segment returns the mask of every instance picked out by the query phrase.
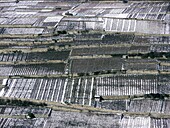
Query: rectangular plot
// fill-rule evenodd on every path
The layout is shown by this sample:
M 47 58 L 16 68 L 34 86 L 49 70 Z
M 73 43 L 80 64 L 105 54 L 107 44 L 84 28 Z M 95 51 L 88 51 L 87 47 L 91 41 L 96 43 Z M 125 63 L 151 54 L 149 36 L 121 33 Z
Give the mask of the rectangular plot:
M 120 32 L 122 31 L 123 23 L 124 20 L 120 19 L 118 23 L 117 31 Z
M 67 79 L 61 79 L 61 86 L 58 97 L 58 101 L 60 102 L 64 102 L 63 99 L 64 101 L 65 91 L 67 84 Z
M 129 101 L 125 100 L 107 100 L 105 101 L 106 100 L 102 101 L 100 105 L 101 105 L 101 108 L 107 109 L 118 110 L 123 111 L 127 110 L 128 105 L 127 107 L 126 104 L 129 104 Z
M 84 86 L 84 81 L 82 79 L 81 84 L 78 89 L 77 96 L 77 104 L 83 104 L 83 100 L 84 96 L 83 98 L 84 92 L 84 88 L 83 84 Z
M 9 24 L 18 25 L 33 25 L 36 21 L 37 20 L 39 19 L 37 18 L 17 18 L 15 19 L 10 22 L 9 23 Z
M 38 64 L 22 65 L 15 65 L 14 67 L 11 75 L 44 75 L 51 74 L 51 70 L 52 72 L 54 69 L 55 73 L 56 74 L 60 74 L 64 73 L 65 65 L 64 63 L 58 63 L 56 64 L 52 63 L 50 64 Z
M 146 19 L 152 19 L 153 20 L 157 18 L 157 14 L 147 14 L 145 18 Z
M 122 29 L 123 32 L 129 32 L 129 29 L 131 21 L 129 20 L 124 20 L 124 27 Z
M 169 7 L 167 6 L 162 6 L 161 10 L 159 11 L 162 12 L 166 13 L 167 12 Z
M 53 101 L 56 93 L 54 92 L 56 92 L 57 84 L 59 80 L 57 79 L 55 80 L 54 81 L 54 87 L 52 91 L 52 95 L 50 99 L 50 101 Z
M 42 84 L 40 91 L 39 99 L 41 100 L 45 100 L 43 99 L 45 94 L 45 93 L 48 82 L 48 80 L 46 78 L 45 80 Z
M 42 90 L 44 83 L 44 79 L 41 79 L 41 81 L 39 85 L 38 84 L 38 89 L 37 91 L 36 89 L 37 93 L 35 91 L 36 94 L 35 99 L 40 99 L 42 91 Z
M 98 47 L 94 48 L 83 48 L 73 49 L 72 54 L 72 56 L 81 56 L 96 55 L 109 55 L 122 54 L 126 54 L 129 48 L 127 47 Z
M 19 33 L 19 35 L 30 34 L 42 34 L 42 33 L 44 29 L 40 28 L 6 28 L 6 31 L 5 29 L 4 34 L 18 35 Z
M 13 61 L 14 55 L 15 54 L 9 54 L 8 62 L 9 61 Z
M 105 77 L 97 77 L 96 82 L 97 90 L 96 94 L 100 96 L 113 95 L 129 95 L 140 94 L 153 93 L 157 93 L 158 86 L 158 82 L 156 76 L 152 75 L 151 76 L 147 75 L 119 75 L 121 76 Z M 150 88 L 151 85 L 154 88 Z M 153 80 L 154 78 L 154 81 L 150 81 Z
M 45 23 L 50 22 L 60 22 L 60 20 L 64 17 L 62 16 L 54 16 L 52 17 L 47 17 L 44 21 Z
M 124 62 L 122 59 L 118 58 L 107 58 L 99 59 L 101 58 L 96 58 L 94 59 L 77 59 L 73 60 L 71 70 L 72 73 L 83 73 L 94 72 L 108 70 L 112 70 L 112 69 L 116 70 L 120 70 L 122 65 Z
M 105 25 L 106 23 L 106 29 L 105 27 L 106 31 L 110 31 L 111 25 L 111 19 L 107 18 L 106 21 Z
M 43 101 L 44 100 L 46 100 L 49 94 L 48 92 L 49 88 L 50 80 L 47 80 L 46 84 L 45 84 L 42 96 Z
M 141 70 L 146 71 L 155 70 L 156 72 L 157 68 L 157 64 L 133 64 L 129 63 L 128 65 L 127 63 L 127 69 L 130 70 Z
M 136 28 L 136 20 L 131 20 L 131 23 L 129 28 L 129 32 L 134 32 Z
M 151 11 L 149 12 L 152 13 L 159 13 L 159 9 L 160 11 L 161 7 L 153 7 Z
M 55 89 L 53 93 L 54 93 L 52 101 L 54 101 L 58 102 L 59 93 L 61 88 L 61 80 L 59 80 L 61 79 L 57 80 Z
M 55 79 L 51 79 L 50 83 L 48 87 L 49 89 L 47 93 L 48 96 L 46 96 L 46 100 L 49 100 L 49 102 L 52 97 L 53 92 L 55 84 Z
M 71 92 L 72 90 L 70 97 L 71 95 L 70 99 L 70 103 L 76 103 L 76 98 L 75 98 L 77 93 L 77 89 L 79 84 L 78 81 L 79 83 L 80 79 L 72 79 L 75 81 L 71 84 L 73 85 Z
M 4 53 L 2 61 L 6 61 L 8 57 L 8 56 L 9 55 L 5 54 Z
M 111 28 L 112 31 L 116 31 L 118 26 L 119 19 L 113 19 L 113 20 Z
M 158 19 L 160 20 L 164 18 L 165 16 L 165 14 L 159 14 L 157 18 Z
M 37 52 L 33 53 L 33 52 L 28 54 L 27 61 L 33 61 L 37 60 L 38 61 L 53 60 L 66 60 L 68 58 L 70 51 L 49 51 L 47 52 Z

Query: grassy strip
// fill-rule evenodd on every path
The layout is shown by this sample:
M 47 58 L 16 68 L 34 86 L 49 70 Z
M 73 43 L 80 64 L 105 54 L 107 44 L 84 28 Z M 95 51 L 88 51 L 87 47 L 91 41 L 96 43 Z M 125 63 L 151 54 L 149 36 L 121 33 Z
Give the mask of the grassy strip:
M 116 114 L 120 115 L 121 114 L 129 116 L 148 116 L 156 118 L 170 118 L 170 116 L 169 114 L 159 113 L 145 113 L 131 112 L 119 111 L 111 110 L 96 108 L 89 106 L 78 105 L 70 104 L 72 105 L 63 104 L 55 102 L 41 101 L 37 100 L 23 99 L 11 98 L 7 98 L 1 97 L 0 99 L 0 103 L 6 105 L 24 106 L 37 106 L 47 108 L 51 108 L 55 111 L 78 112 L 90 113 L 95 114 Z
M 170 99 L 170 94 L 154 94 L 150 93 L 152 94 L 137 95 L 131 95 L 117 96 L 102 96 L 102 99 L 105 100 L 123 100 L 132 99 L 130 100 L 137 99 L 146 99 L 159 100 Z

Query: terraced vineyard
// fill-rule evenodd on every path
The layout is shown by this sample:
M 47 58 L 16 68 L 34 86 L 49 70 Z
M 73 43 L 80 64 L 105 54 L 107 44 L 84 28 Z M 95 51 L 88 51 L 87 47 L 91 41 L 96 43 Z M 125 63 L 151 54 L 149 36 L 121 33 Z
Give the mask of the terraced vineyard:
M 117 1 L 72 0 L 0 0 L 0 128 L 14 127 L 33 128 L 62 128 L 67 127 L 82 128 L 86 127 L 93 128 L 97 127 L 116 128 L 170 128 L 170 25 L 170 3 L 168 0 L 156 1 L 152 0 L 128 1 Z

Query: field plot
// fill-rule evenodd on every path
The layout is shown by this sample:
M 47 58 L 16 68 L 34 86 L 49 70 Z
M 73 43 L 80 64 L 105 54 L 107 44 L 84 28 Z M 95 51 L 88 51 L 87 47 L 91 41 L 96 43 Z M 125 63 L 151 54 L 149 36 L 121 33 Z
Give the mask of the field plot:
M 45 63 L 43 64 L 30 64 L 14 65 L 1 65 L 0 68 L 0 76 L 16 76 L 29 75 L 27 76 L 32 75 L 51 75 L 64 74 L 65 70 L 65 64 L 63 63 Z
M 79 48 L 73 49 L 71 56 L 82 56 L 97 55 L 126 55 L 129 49 L 129 47 L 109 47 L 105 46 L 103 47 L 87 48 Z
M 135 36 L 132 34 L 109 34 L 105 35 L 102 39 L 102 42 L 105 44 L 125 44 L 123 43 L 128 44 L 132 44 Z
M 170 87 L 169 84 L 170 86 L 170 76 L 168 75 L 160 75 L 159 78 L 159 84 L 158 89 L 161 94 L 169 94 L 170 93 L 170 89 L 169 91 Z
M 137 21 L 136 28 L 135 32 L 138 33 L 153 34 L 169 34 L 170 32 L 165 29 L 169 29 L 169 27 L 168 23 L 166 27 L 164 24 L 164 22 L 160 21 L 145 21 L 139 20 L 141 21 Z M 149 25 L 149 29 L 148 27 Z
M 170 46 L 167 44 L 158 44 L 156 45 L 157 44 L 151 46 L 151 50 L 152 52 L 156 52 L 160 53 L 161 52 L 166 52 L 164 53 L 168 52 L 166 53 L 170 52 Z M 170 42 L 170 41 L 169 40 L 169 42 Z
M 96 94 L 100 96 L 104 96 L 119 95 L 131 95 L 155 93 L 161 93 L 158 89 L 158 80 L 157 75 L 113 75 L 115 76 L 101 77 L 96 77 Z
M 134 99 L 130 100 L 101 100 L 103 101 L 99 102 L 99 106 L 100 108 L 116 110 L 121 111 L 133 112 L 150 113 L 164 113 L 168 114 L 170 113 L 169 110 L 168 105 L 169 107 L 170 101 L 168 100 L 161 100 L 145 99 Z
M 11 54 L 16 53 L 16 54 L 19 53 L 35 53 L 39 54 L 48 53 L 46 54 L 52 53 L 57 54 L 58 52 L 58 55 L 57 56 L 61 54 L 62 57 L 62 53 L 66 52 L 64 53 L 68 54 L 66 53 L 70 51 L 69 50 L 61 51 L 48 51 L 49 47 L 53 45 L 57 46 L 57 47 L 61 45 L 64 46 L 72 43 L 56 43 L 56 44 L 51 40 L 53 39 L 51 39 L 47 37 L 48 38 L 37 38 L 37 41 L 34 41 L 34 39 L 26 39 L 22 38 L 18 39 L 14 38 L 10 40 L 6 39 L 1 40 L 2 43 L 7 42 L 7 44 L 4 44 L 0 45 L 0 51 L 2 55 L 2 53 L 7 54 L 7 53 Z M 8 42 L 12 43 L 9 46 Z M 48 42 L 48 44 L 42 44 L 45 43 Z
M 9 79 L 7 85 L 7 87 L 10 89 L 5 90 L 3 96 L 6 97 L 27 98 L 26 99 L 32 98 L 30 99 L 33 99 L 46 100 L 60 102 L 62 101 L 64 97 L 63 97 L 65 93 L 65 89 L 67 84 L 67 79 L 61 78 L 57 78 L 59 79 Z
M 77 104 L 88 105 L 92 105 L 94 103 L 93 99 L 95 91 L 95 87 L 94 85 L 95 81 L 94 78 L 76 78 L 78 79 L 73 79 L 68 81 L 68 86 L 66 87 L 66 91 L 64 101 L 66 101 L 70 103 Z
M 149 127 L 150 125 L 150 118 L 148 117 L 134 117 L 126 116 L 121 120 L 120 125 L 120 127 L 123 128 L 151 128 Z
M 149 39 L 152 44 L 169 44 L 170 40 L 170 37 L 168 36 L 151 36 Z
M 35 35 L 42 34 L 44 30 L 43 28 L 6 28 L 3 34 L 10 35 L 30 35 L 28 34 L 32 35 Z
M 104 9 L 91 9 L 88 8 L 84 9 L 80 9 L 80 10 L 77 14 L 76 16 L 81 16 L 90 17 L 94 17 L 98 15 L 104 11 Z
M 54 17 L 50 16 L 52 17 L 47 17 L 44 21 L 42 26 L 45 27 L 54 27 L 52 28 L 56 27 L 56 26 L 60 21 L 60 20 L 64 17 L 59 15 L 57 16 L 52 16 Z
M 170 113 L 169 108 L 170 102 L 169 100 L 155 99 L 157 100 L 153 99 L 147 99 L 144 98 L 140 99 L 134 99 L 128 100 L 130 99 L 122 100 L 103 100 L 100 102 L 99 103 L 99 107 L 101 108 L 115 110 L 122 111 L 133 112 L 150 113 L 164 113 L 168 114 Z
M 129 64 L 126 66 L 128 70 L 132 70 L 132 71 L 134 70 L 137 71 L 135 70 L 140 71 L 138 70 L 147 71 L 157 71 L 157 65 L 155 64 L 135 64 L 131 63 L 133 64 Z
M 170 107 L 169 109 L 170 103 L 170 101 L 169 100 L 165 100 L 163 103 L 162 112 L 168 114 L 170 113 Z
M 26 60 L 27 61 L 34 61 L 39 60 L 37 61 L 52 60 L 66 60 L 68 58 L 70 51 L 49 51 L 47 52 L 33 53 L 29 53 L 29 55 Z
M 170 123 L 169 124 L 170 120 L 169 119 L 165 119 L 157 118 L 159 119 L 154 118 L 138 116 L 125 116 L 121 117 L 121 115 L 105 114 L 101 115 L 99 114 L 97 115 L 81 113 L 65 112 L 58 111 L 58 112 L 53 111 L 51 117 L 47 122 L 45 126 L 45 127 L 49 128 L 60 127 L 76 127 L 74 128 L 83 127 L 89 127 L 87 126 L 94 128 L 97 126 L 99 127 L 103 127 L 126 128 L 150 128 L 152 127 L 157 128 L 162 127 L 164 126 L 165 128 L 169 127 Z
M 116 44 L 121 45 L 132 45 L 131 47 L 132 53 L 134 49 L 135 50 L 141 52 L 147 52 L 148 50 L 152 51 L 157 49 L 157 52 L 159 47 L 161 48 L 160 50 L 162 51 L 167 49 L 168 51 L 168 46 L 170 42 L 170 38 L 167 36 L 150 36 L 144 35 L 146 36 L 140 35 L 135 35 L 131 33 L 132 34 L 120 34 L 117 33 L 113 34 L 103 34 L 100 38 L 100 34 L 99 37 L 95 34 L 93 38 L 92 35 L 93 34 L 85 34 L 79 35 L 79 34 L 74 37 L 74 42 L 73 40 L 72 44 L 77 46 L 78 45 L 94 45 L 98 46 L 103 45 L 112 45 Z M 142 47 L 137 47 L 140 45 Z
M 159 68 L 158 64 L 160 64 L 154 59 L 127 59 L 126 61 L 128 62 L 124 65 L 126 65 L 126 69 L 131 70 L 136 70 L 151 71 L 157 71 Z
M 134 38 L 134 42 L 132 43 L 137 44 L 142 44 L 140 45 L 144 44 L 147 44 L 158 43 L 158 40 L 156 40 L 156 37 L 148 36 L 137 36 L 137 34 Z M 153 40 L 154 40 L 154 41 L 153 42 Z M 163 42 L 162 41 L 162 43 L 163 43 Z
M 88 39 L 86 40 L 93 39 L 98 39 L 102 38 L 103 34 L 99 33 L 95 33 L 91 34 L 90 33 L 88 34 L 84 33 L 86 34 L 80 33 L 82 34 L 78 34 L 74 35 L 76 40 L 81 40 Z
M 47 122 L 45 126 L 47 128 L 64 127 L 76 127 L 74 128 L 83 127 L 89 127 L 93 128 L 98 127 L 119 127 L 120 115 L 101 115 L 81 113 L 67 112 L 63 112 L 59 111 L 57 112 L 53 111 L 51 117 Z
M 28 119 L 22 119 L 8 118 L 0 118 L 0 127 L 3 128 L 16 127 L 14 128 L 19 127 L 33 128 L 37 127 L 35 128 L 43 128 L 44 124 L 46 121 L 44 118 L 40 118 L 30 119 L 32 120 Z
M 8 27 L 12 26 L 11 27 L 16 25 L 17 26 L 19 27 L 20 25 L 20 27 L 25 26 L 30 26 L 30 27 L 39 19 L 37 18 L 16 18 L 12 20 L 5 24 L 3 22 L 3 25 L 7 25 Z
M 73 42 L 73 45 L 79 46 L 82 45 L 98 45 L 103 44 L 102 40 L 88 39 L 90 40 L 78 40 L 80 39 L 76 40 Z
M 49 101 L 62 102 L 66 102 L 74 104 L 91 105 L 94 103 L 93 99 L 95 91 L 94 80 L 94 78 L 83 79 L 83 78 L 78 79 L 56 78 L 54 79 L 9 79 L 7 82 L 7 88 L 9 89 L 2 89 L 0 92 L 1 96 L 8 97 L 24 98 L 29 99 L 45 100 Z
M 127 14 L 128 12 L 128 18 L 144 19 L 153 20 L 164 20 L 165 17 L 168 10 L 169 4 L 168 2 L 143 2 L 139 3 L 132 3 L 131 6 L 130 6 L 123 11 L 123 13 Z
M 106 18 L 104 24 L 105 24 L 104 27 L 105 31 L 116 32 L 134 32 L 138 33 L 153 34 L 170 34 L 168 33 L 170 32 L 165 30 L 168 29 L 169 29 L 169 25 L 165 26 L 167 28 L 165 29 L 163 29 L 164 27 L 164 23 L 160 21 L 146 21 L 140 20 L 124 19 L 120 19 Z M 147 27 L 150 26 L 150 28 Z
M 124 60 L 120 58 L 95 58 L 93 59 L 73 59 L 71 65 L 71 73 L 86 73 L 93 72 L 106 71 L 117 70 L 121 70 L 123 63 L 124 65 Z
M 169 112 L 167 113 L 164 111 L 162 111 L 162 109 L 163 103 L 166 101 L 160 100 L 155 100 L 157 101 L 145 99 L 143 100 L 132 100 L 129 107 L 129 112 L 146 112 L 150 113 L 148 112 L 153 113 L 163 113 L 169 114 Z
M 166 128 L 170 127 L 170 119 L 166 119 L 160 118 L 156 119 L 158 118 L 152 118 L 151 121 L 151 127 L 158 128 L 162 127 Z
M 99 21 L 63 21 L 61 22 L 57 25 L 57 26 L 56 30 L 59 31 L 63 31 L 67 30 L 68 31 L 73 31 L 77 30 L 81 31 L 86 30 L 103 30 L 103 22 Z
M 159 67 L 159 70 L 162 71 L 166 72 L 170 72 L 170 67 L 169 63 L 166 63 L 164 62 L 165 65 L 161 64 Z M 166 64 L 167 64 L 167 65 L 166 66 Z
M 69 21 L 65 21 L 63 22 L 62 20 L 62 22 L 58 24 L 57 29 L 57 31 L 61 31 L 68 30 L 66 31 L 71 30 L 80 30 L 78 29 L 82 30 L 80 29 L 84 30 L 87 28 L 83 27 L 86 25 L 82 22 L 78 22 L 74 21 L 76 22 L 71 21 L 73 22 Z
M 72 16 L 74 17 L 66 17 L 61 20 L 61 22 L 59 22 L 58 26 L 57 24 L 56 32 L 59 31 L 73 31 L 77 30 L 81 31 L 84 30 L 82 31 L 87 30 L 103 30 L 103 24 L 104 26 L 103 20 L 102 18 L 92 17 L 91 18 L 85 17 L 81 17 L 83 18 L 79 17 L 79 18 Z
M 142 36 L 144 37 L 140 36 L 136 36 L 135 40 L 136 39 L 135 41 L 137 42 L 141 42 L 143 40 L 140 40 L 140 38 L 144 38 L 144 41 L 146 40 L 147 40 L 151 43 L 150 44 L 158 45 L 162 45 L 169 44 L 170 42 L 170 37 L 168 36 Z M 143 42 L 143 44 L 144 43 L 146 42 Z
M 1 53 L 0 56 L 0 61 L 3 62 L 8 62 L 21 61 L 26 61 L 26 59 L 28 55 L 28 53 L 23 53 L 20 52 L 16 53 L 7 53 L 5 54 Z
M 1 65 L 0 68 L 0 76 L 9 76 L 9 75 L 11 72 L 13 68 L 13 66 L 11 66 Z
M 136 30 L 137 21 L 135 20 L 124 19 L 120 19 L 106 18 L 105 21 L 105 31 L 121 32 L 135 32 Z
M 7 11 L 3 13 L 0 15 L 1 17 L 14 18 L 25 18 L 36 17 L 37 16 L 37 12 L 36 11 L 24 12 L 23 12 L 9 11 L 11 10 L 8 11 L 7 9 Z M 12 9 L 12 10 L 16 8 L 17 7 L 11 8 L 13 7 L 9 8 Z
M 84 4 L 79 6 L 79 7 L 73 10 L 75 11 L 77 10 L 76 14 L 77 13 L 76 17 L 77 16 L 84 16 L 88 17 L 86 16 L 91 17 L 98 16 L 100 15 L 101 17 L 105 17 L 109 16 L 106 14 L 118 14 L 122 13 L 126 6 L 125 4 L 120 3 L 116 3 L 106 2 L 108 3 L 104 2 L 106 3 L 93 3 L 89 5 L 89 3 Z
M 138 64 L 139 63 L 144 64 L 142 63 L 146 63 L 153 64 L 151 63 L 156 64 L 157 63 L 157 59 L 145 58 L 147 59 L 141 59 L 131 58 L 133 59 L 130 58 L 126 60 L 128 64 L 129 63 L 137 63 Z
M 2 3 L 1 7 L 7 7 L 2 9 L 3 14 L 0 14 L 1 19 L 0 21 L 0 25 L 4 25 L 9 26 L 14 28 L 5 28 L 3 33 L 6 34 L 16 34 L 14 35 L 21 34 L 31 34 L 35 35 L 40 34 L 46 34 L 43 28 L 53 28 L 57 27 L 56 32 L 59 31 L 73 30 L 73 31 L 77 30 L 81 31 L 82 30 L 99 30 L 103 31 L 103 27 L 105 31 L 121 32 L 127 32 L 152 33 L 156 33 L 162 34 L 163 30 L 158 31 L 161 27 L 162 23 L 157 23 L 157 21 L 166 21 L 168 16 L 167 12 L 169 11 L 169 3 L 167 2 L 158 3 L 158 2 L 154 3 L 148 2 L 137 3 L 127 4 L 111 2 L 105 3 L 107 2 L 99 3 L 73 3 L 66 3 L 66 1 L 54 2 L 43 1 L 39 2 L 37 1 L 33 3 L 29 2 L 21 1 L 17 4 L 13 3 Z M 142 25 L 144 29 L 149 25 L 153 29 L 159 32 L 152 31 L 148 28 L 146 32 L 138 26 Z M 142 24 L 134 19 L 144 20 Z M 168 34 L 168 23 L 165 33 Z M 147 20 L 152 20 L 156 22 L 152 23 L 147 21 Z M 29 28 L 20 28 L 21 27 L 31 27 Z M 68 15 L 73 17 L 65 17 Z M 33 26 L 38 28 L 30 28 Z M 154 29 L 154 24 L 157 24 Z M 20 27 L 16 29 L 15 27 Z M 52 34 L 52 31 L 49 33 Z
M 46 63 L 42 64 L 37 64 L 21 65 L 14 65 L 12 70 L 10 74 L 11 76 L 20 75 L 48 75 L 53 74 L 51 75 L 59 74 L 63 74 L 65 69 L 65 64 L 63 63 Z
M 3 25 L 8 23 L 12 21 L 13 19 L 6 18 L 0 17 L 0 25 Z
M 46 100 L 50 101 L 63 102 L 64 100 L 64 96 L 66 92 L 65 91 L 67 85 L 68 87 L 67 82 L 69 80 L 62 78 L 58 78 L 60 79 L 38 79 L 35 84 L 32 92 L 30 98 L 33 99 Z
M 128 106 L 130 102 L 129 100 L 105 100 L 101 102 L 100 105 L 101 108 L 108 109 L 117 110 L 124 111 L 128 110 Z
M 150 127 L 158 128 L 163 127 L 168 128 L 170 125 L 170 121 L 169 119 L 157 118 L 152 118 L 145 116 L 129 116 L 125 115 L 125 116 L 114 114 L 95 114 L 71 112 L 63 111 L 52 111 L 52 113 L 50 117 L 48 118 L 42 118 L 28 119 L 24 119 L 4 118 L 0 118 L 1 125 L 0 123 L 1 128 L 12 127 L 20 127 L 35 128 L 33 127 L 40 128 L 47 128 L 66 127 L 72 127 L 76 128 L 83 127 L 89 127 L 94 128 L 99 127 L 103 127 L 110 128 L 108 127 L 121 128 L 152 128 Z
M 32 108 L 26 107 L 16 107 L 12 106 L 10 107 L 4 106 L 0 106 L 0 114 L 13 116 L 26 115 L 29 113 L 33 113 L 33 114 L 37 115 L 41 116 L 39 115 L 44 116 L 48 116 L 50 112 L 50 109 L 46 108 L 38 108 L 38 107 L 36 108 L 32 107 L 34 108 L 30 107 Z
M 128 52 L 129 53 L 146 53 L 150 52 L 150 46 L 149 45 L 147 46 L 131 46 Z
M 166 34 L 170 33 L 168 31 L 169 25 L 167 25 L 167 30 L 165 30 L 165 31 L 161 29 L 163 27 L 163 23 L 158 23 L 161 21 L 168 21 L 167 14 L 168 16 L 169 6 L 170 6 L 168 2 L 145 2 L 125 4 L 121 3 L 115 3 L 105 2 L 101 3 L 94 3 L 92 4 L 86 3 L 77 7 L 72 10 L 71 9 L 72 14 L 76 16 L 77 17 L 82 17 L 84 16 L 90 18 L 97 17 L 102 17 L 104 22 L 99 24 L 102 26 L 102 24 L 105 31 L 122 32 L 132 32 L 145 33 L 162 34 L 166 33 Z M 96 29 L 103 30 L 99 25 L 94 25 L 98 23 L 91 22 L 90 27 L 85 27 L 85 29 L 98 30 Z M 89 26 L 89 23 L 87 23 L 83 26 Z M 155 28 L 153 24 L 157 24 Z M 151 27 L 151 29 L 146 27 L 149 26 Z M 142 21 L 142 24 L 140 20 L 144 20 L 146 21 Z M 75 29 L 78 28 L 77 26 Z

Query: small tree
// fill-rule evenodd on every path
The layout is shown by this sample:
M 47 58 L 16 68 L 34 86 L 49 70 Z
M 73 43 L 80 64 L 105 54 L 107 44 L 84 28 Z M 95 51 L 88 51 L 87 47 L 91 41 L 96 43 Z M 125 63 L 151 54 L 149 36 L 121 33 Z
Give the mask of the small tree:
M 29 112 L 27 116 L 25 117 L 31 119 L 36 118 L 34 114 L 30 112 Z

